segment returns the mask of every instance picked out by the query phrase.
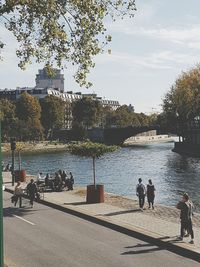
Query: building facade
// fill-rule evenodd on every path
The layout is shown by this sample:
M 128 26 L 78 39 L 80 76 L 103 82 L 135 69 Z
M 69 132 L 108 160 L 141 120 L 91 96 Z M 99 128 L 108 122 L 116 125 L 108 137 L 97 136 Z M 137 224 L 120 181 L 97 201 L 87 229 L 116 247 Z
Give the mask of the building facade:
M 65 75 L 61 74 L 61 70 L 57 69 L 53 69 L 53 74 L 50 76 L 45 68 L 44 69 L 40 69 L 38 74 L 36 76 L 36 80 L 35 78 L 36 84 L 36 88 L 51 88 L 61 91 L 59 92 L 64 92 L 64 76 Z
M 39 99 L 43 99 L 47 96 L 54 96 L 59 98 L 65 102 L 66 111 L 64 121 L 64 129 L 72 129 L 72 103 L 75 101 L 80 99 L 84 97 L 89 97 L 95 100 L 99 100 L 103 107 L 109 106 L 112 110 L 116 110 L 120 105 L 118 101 L 102 99 L 102 97 L 99 97 L 95 94 L 83 94 L 80 92 L 67 91 L 66 93 L 64 90 L 64 78 L 63 74 L 61 74 L 60 70 L 54 69 L 55 75 L 53 78 L 48 75 L 44 68 L 43 70 L 39 70 L 39 74 L 36 75 L 36 87 L 27 87 L 12 89 L 0 89 L 0 99 L 7 99 L 13 101 L 15 101 L 20 98 L 21 94 L 25 92 Z

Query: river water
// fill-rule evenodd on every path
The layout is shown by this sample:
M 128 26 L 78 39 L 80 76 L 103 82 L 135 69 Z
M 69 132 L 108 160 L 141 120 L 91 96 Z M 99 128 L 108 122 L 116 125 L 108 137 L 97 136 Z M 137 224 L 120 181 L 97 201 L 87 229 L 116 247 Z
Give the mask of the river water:
M 96 177 L 97 183 L 104 183 L 105 191 L 125 196 L 135 197 L 135 188 L 139 177 L 146 185 L 150 177 L 156 188 L 156 202 L 161 204 L 170 205 L 175 205 L 183 192 L 187 192 L 191 197 L 196 208 L 196 211 L 200 212 L 200 158 L 196 158 L 180 155 L 171 151 L 173 147 L 173 142 L 168 142 L 164 143 L 153 143 L 128 147 L 121 148 L 117 151 L 105 155 L 96 161 Z M 63 169 L 72 172 L 75 178 L 75 185 L 84 186 L 93 182 L 92 163 L 92 159 L 78 157 L 65 152 L 58 153 L 30 154 L 22 154 L 22 167 L 29 173 L 35 175 L 39 172 L 48 173 L 53 173 L 59 169 Z M 4 163 L 11 162 L 11 157 L 7 155 L 3 157 Z

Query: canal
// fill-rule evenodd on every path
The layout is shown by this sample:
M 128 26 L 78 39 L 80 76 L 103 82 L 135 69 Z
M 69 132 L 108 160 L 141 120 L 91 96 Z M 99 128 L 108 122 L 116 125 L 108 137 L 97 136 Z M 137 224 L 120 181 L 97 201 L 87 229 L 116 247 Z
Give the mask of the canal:
M 122 148 L 113 153 L 106 154 L 96 162 L 97 182 L 105 185 L 105 191 L 125 196 L 135 197 L 135 189 L 138 178 L 142 178 L 145 185 L 151 177 L 156 188 L 156 202 L 165 205 L 175 205 L 180 198 L 181 193 L 186 192 L 190 195 L 196 207 L 196 211 L 200 212 L 200 200 L 199 196 L 200 188 L 200 158 L 195 158 L 186 156 L 182 156 L 171 151 L 173 147 L 173 142 L 168 142 L 164 143 L 153 143 Z M 75 178 L 75 185 L 84 186 L 93 182 L 92 173 L 92 160 L 87 158 L 82 158 L 71 155 L 65 152 L 58 153 L 42 154 L 26 154 L 22 155 L 22 166 L 29 173 L 35 175 L 39 172 L 48 173 L 53 173 L 59 169 L 71 171 Z M 9 155 L 3 157 L 5 163 L 12 161 Z

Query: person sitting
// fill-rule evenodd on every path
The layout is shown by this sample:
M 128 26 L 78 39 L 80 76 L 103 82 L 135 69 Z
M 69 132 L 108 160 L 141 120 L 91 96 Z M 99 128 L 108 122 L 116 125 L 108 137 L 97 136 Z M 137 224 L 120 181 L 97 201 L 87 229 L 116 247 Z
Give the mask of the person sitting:
M 54 182 L 55 188 L 57 191 L 61 191 L 62 189 L 62 180 L 60 175 L 56 172 L 55 174 L 55 178 Z
M 45 186 L 48 187 L 49 185 L 49 175 L 48 172 L 45 178 Z
M 67 176 L 66 171 L 63 171 L 61 175 L 62 180 L 64 184 L 65 184 Z

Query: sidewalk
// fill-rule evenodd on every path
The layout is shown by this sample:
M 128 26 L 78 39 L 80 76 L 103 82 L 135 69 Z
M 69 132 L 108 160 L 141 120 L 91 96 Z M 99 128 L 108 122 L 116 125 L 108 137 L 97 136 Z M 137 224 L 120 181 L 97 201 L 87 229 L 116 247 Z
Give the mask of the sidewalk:
M 160 246 L 162 246 L 180 254 L 193 258 L 200 261 L 200 214 L 195 214 L 193 221 L 194 223 L 195 245 L 189 244 L 189 238 L 184 238 L 184 241 L 175 241 L 180 232 L 179 211 L 172 207 L 168 207 L 157 204 L 155 210 L 146 210 L 142 212 L 138 209 L 138 205 L 136 200 L 118 196 L 111 194 L 106 194 L 105 203 L 95 204 L 86 204 L 84 195 L 85 193 L 83 189 L 79 188 L 76 188 L 72 191 L 54 192 L 44 193 L 44 197 L 43 204 L 48 205 L 93 221 L 116 230 L 144 239 L 149 242 L 152 242 Z M 12 177 L 7 173 L 3 173 L 3 177 L 6 188 L 9 191 L 14 190 L 10 182 Z M 23 187 L 27 187 L 25 183 Z

